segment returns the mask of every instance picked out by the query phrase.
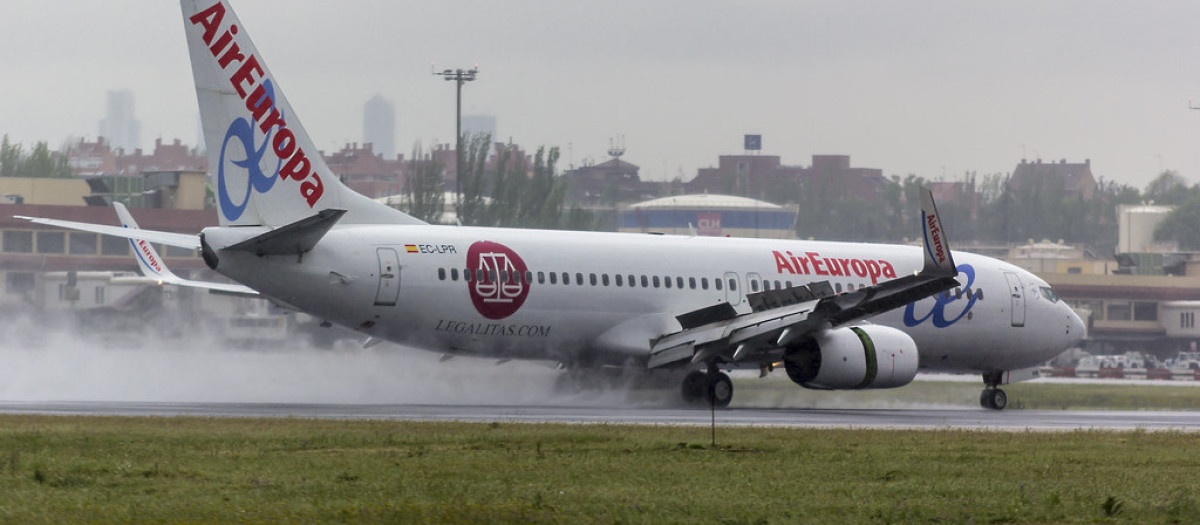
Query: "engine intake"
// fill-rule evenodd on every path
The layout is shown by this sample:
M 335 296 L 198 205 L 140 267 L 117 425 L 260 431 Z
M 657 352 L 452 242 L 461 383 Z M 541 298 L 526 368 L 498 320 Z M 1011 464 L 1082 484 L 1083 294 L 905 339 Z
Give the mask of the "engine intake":
M 890 327 L 875 325 L 865 325 L 827 330 L 800 344 L 786 349 L 784 363 L 789 378 L 802 387 L 816 389 L 870 389 L 893 388 L 906 385 L 914 379 L 918 366 L 917 344 L 906 333 Z

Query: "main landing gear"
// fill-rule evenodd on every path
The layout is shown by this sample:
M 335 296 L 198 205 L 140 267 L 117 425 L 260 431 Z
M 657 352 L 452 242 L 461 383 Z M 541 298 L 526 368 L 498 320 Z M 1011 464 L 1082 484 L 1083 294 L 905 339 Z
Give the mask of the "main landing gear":
M 729 376 L 713 367 L 706 372 L 698 370 L 690 372 L 682 381 L 681 393 L 684 401 L 690 405 L 710 404 L 718 408 L 725 408 L 730 404 L 733 394 L 733 386 Z
M 980 396 L 980 403 L 983 408 L 995 410 L 1003 410 L 1007 404 L 1007 396 L 1005 392 L 998 387 L 1002 378 L 1002 372 L 991 372 L 983 374 L 983 378 L 986 385 Z

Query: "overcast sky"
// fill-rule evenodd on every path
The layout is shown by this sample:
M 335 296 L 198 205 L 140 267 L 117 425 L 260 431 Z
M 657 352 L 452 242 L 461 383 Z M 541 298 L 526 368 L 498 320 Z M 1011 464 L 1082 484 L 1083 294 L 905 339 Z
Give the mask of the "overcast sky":
M 781 155 L 785 164 L 808 165 L 812 154 L 849 154 L 855 166 L 880 168 L 887 174 L 956 178 L 965 172 L 1010 172 L 1022 157 L 1075 162 L 1091 159 L 1095 175 L 1143 187 L 1163 168 L 1179 170 L 1192 184 L 1200 180 L 1200 111 L 1187 110 L 1189 95 L 1200 101 L 1200 2 L 1181 0 L 1146 2 L 1076 1 L 828 1 L 611 0 L 603 2 L 537 1 L 396 1 L 233 0 L 234 7 L 317 146 L 327 150 L 362 139 L 362 105 L 376 92 L 388 98 L 397 108 L 397 151 L 407 153 L 415 142 L 453 142 L 454 88 L 429 72 L 432 61 L 440 68 L 480 65 L 479 79 L 464 88 L 464 113 L 496 115 L 499 138 L 526 146 L 557 145 L 563 149 L 561 166 L 605 160 L 610 138 L 624 134 L 627 160 L 641 166 L 643 178 L 693 177 L 697 168 L 716 164 L 718 154 L 741 154 L 743 133 L 763 134 L 763 154 Z M 178 4 L 163 0 L 5 0 L 0 27 L 0 132 L 26 144 L 45 139 L 56 146 L 70 136 L 95 138 L 108 90 L 133 90 L 145 148 L 159 138 L 197 142 L 197 109 Z

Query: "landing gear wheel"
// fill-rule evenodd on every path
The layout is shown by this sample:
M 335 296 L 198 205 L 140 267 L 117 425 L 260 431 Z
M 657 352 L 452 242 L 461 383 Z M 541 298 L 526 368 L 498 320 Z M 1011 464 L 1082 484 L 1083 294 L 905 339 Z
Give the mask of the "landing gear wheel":
M 980 401 L 982 407 L 994 410 L 1003 410 L 1007 404 L 1007 397 L 1005 392 L 998 388 L 991 387 L 985 388 L 981 394 Z
M 686 375 L 682 382 L 681 392 L 683 400 L 686 404 L 693 405 L 699 404 L 704 398 L 707 386 L 707 373 L 700 371 L 693 371 Z
M 716 408 L 727 408 L 731 402 L 733 395 L 733 386 L 729 377 L 725 373 L 718 372 L 714 374 L 706 374 L 711 376 L 708 386 L 708 398 Z
M 692 371 L 683 380 L 681 390 L 683 401 L 690 405 L 706 405 L 710 403 L 717 408 L 726 408 L 730 403 L 733 396 L 733 386 L 729 377 L 721 372 Z

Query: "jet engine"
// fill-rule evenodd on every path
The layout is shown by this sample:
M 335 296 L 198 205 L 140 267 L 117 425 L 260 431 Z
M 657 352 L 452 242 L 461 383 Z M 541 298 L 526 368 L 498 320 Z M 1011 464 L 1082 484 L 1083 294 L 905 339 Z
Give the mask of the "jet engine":
M 917 345 L 909 335 L 894 328 L 877 325 L 864 325 L 826 330 L 798 345 L 788 347 L 785 352 L 785 368 L 790 379 L 805 388 L 820 389 L 878 389 L 904 386 L 914 379 L 918 366 Z

